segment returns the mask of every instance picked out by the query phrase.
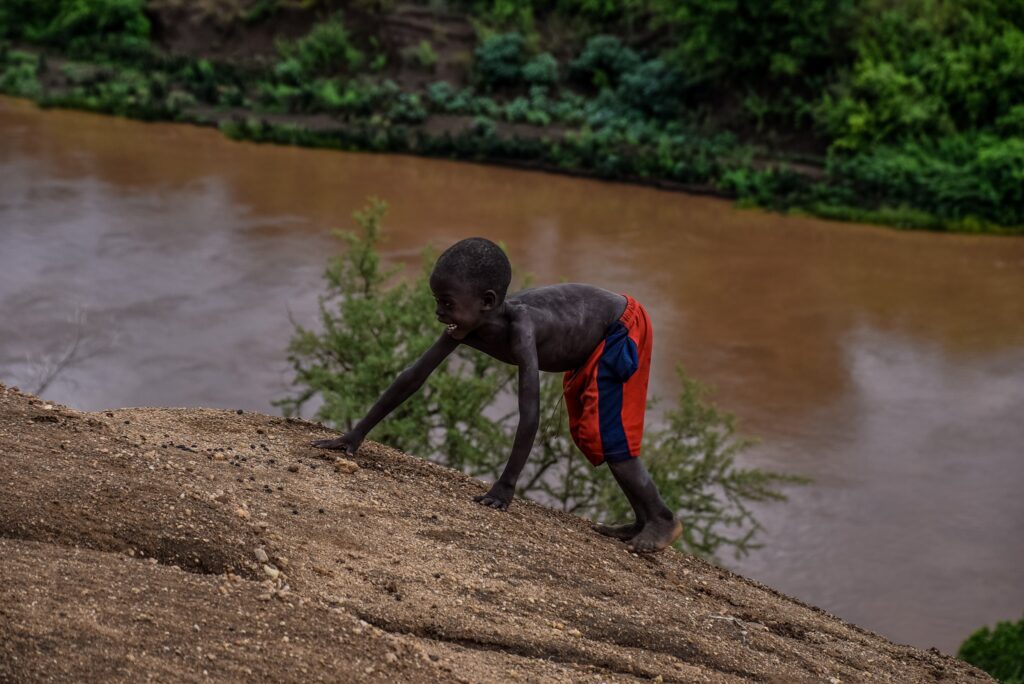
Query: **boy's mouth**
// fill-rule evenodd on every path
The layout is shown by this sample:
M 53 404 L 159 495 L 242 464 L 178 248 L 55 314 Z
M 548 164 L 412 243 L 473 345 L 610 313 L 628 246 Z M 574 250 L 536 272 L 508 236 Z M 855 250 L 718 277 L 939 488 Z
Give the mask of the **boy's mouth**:
M 457 328 L 457 324 L 455 323 L 451 323 L 446 325 L 447 332 L 451 333 L 455 331 Z

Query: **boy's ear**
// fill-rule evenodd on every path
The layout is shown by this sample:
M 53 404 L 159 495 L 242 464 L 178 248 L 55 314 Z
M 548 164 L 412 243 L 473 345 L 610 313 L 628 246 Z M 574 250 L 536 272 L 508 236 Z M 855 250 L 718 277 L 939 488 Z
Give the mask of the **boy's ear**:
M 495 291 L 491 289 L 487 289 L 482 295 L 483 307 L 484 310 L 491 310 L 497 305 L 497 295 Z

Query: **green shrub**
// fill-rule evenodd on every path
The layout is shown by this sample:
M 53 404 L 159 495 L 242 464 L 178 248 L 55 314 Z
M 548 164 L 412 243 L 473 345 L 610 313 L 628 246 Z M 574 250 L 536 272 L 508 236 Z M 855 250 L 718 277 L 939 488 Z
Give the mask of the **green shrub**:
M 864 150 L 876 143 L 892 143 L 924 136 L 939 136 L 998 126 L 1000 121 L 1012 122 L 1014 108 L 1024 104 L 1024 20 L 1018 3 L 1001 0 L 986 2 L 957 1 L 939 4 L 931 0 L 890 3 L 883 0 L 864 0 L 851 44 L 857 60 L 848 77 L 841 78 L 831 87 L 818 108 L 818 118 L 825 131 L 844 149 Z
M 661 59 L 654 59 L 644 62 L 621 74 L 616 92 L 624 104 L 646 115 L 662 118 L 669 118 L 677 114 L 681 105 L 681 94 L 682 90 L 680 74 Z
M 430 42 L 426 40 L 421 40 L 417 45 L 406 48 L 403 52 L 403 58 L 407 61 L 417 64 L 420 68 L 431 71 L 434 69 L 438 61 L 438 55 L 434 50 Z
M 528 83 L 542 85 L 554 85 L 558 80 L 558 65 L 557 61 L 550 53 L 544 52 L 533 57 L 522 67 L 522 78 Z
M 525 43 L 522 35 L 516 32 L 493 35 L 484 40 L 475 50 L 475 70 L 480 83 L 488 90 L 518 83 L 521 79 L 523 66 L 525 62 Z
M 285 41 L 279 42 L 278 49 L 283 63 L 278 65 L 278 76 L 296 84 L 302 79 L 323 76 L 332 76 L 342 72 L 354 72 L 363 64 L 364 58 L 362 53 L 352 42 L 348 32 L 340 18 L 336 17 L 315 25 L 306 36 L 294 42 Z
M 614 86 L 622 75 L 637 68 L 641 63 L 641 58 L 635 51 L 624 45 L 618 37 L 610 35 L 598 35 L 590 38 L 579 56 L 570 63 L 570 73 L 576 81 L 601 89 Z
M 666 57 L 682 74 L 693 102 L 722 99 L 757 105 L 761 117 L 770 112 L 768 123 L 791 128 L 809 124 L 811 109 L 806 103 L 817 100 L 836 72 L 851 62 L 849 38 L 854 26 L 856 0 L 764 0 L 756 2 L 745 0 L 655 0 L 655 22 L 678 39 L 666 51 Z M 749 119 L 755 112 L 740 110 Z
M 24 40 L 56 47 L 69 54 L 80 57 L 105 56 L 119 58 L 136 58 L 149 50 L 150 24 L 144 13 L 144 0 L 4 0 L 0 5 L 0 36 Z
M 38 58 L 34 55 L 13 50 L 7 52 L 6 57 L 0 64 L 0 92 L 10 95 L 35 99 L 41 96 L 43 92 L 42 87 L 37 75 L 39 64 Z
M 969 636 L 959 648 L 958 657 L 983 670 L 1004 684 L 1024 684 L 1024 618 L 1016 622 L 1005 621 L 997 623 L 994 629 L 983 627 Z

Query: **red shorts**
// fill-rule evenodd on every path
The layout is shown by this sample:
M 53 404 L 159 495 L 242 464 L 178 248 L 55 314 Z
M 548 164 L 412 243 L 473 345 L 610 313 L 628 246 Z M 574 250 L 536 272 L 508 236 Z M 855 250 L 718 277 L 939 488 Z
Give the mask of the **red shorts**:
M 636 300 L 626 295 L 627 304 L 623 315 L 607 329 L 605 337 L 582 366 L 564 375 L 563 387 L 573 441 L 595 467 L 605 461 L 616 462 L 639 456 L 643 430 L 652 346 L 652 327 L 646 311 Z

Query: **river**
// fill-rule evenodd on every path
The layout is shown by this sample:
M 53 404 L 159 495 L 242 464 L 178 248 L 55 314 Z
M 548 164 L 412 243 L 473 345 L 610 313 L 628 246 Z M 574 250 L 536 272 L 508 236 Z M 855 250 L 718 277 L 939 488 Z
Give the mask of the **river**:
M 207 406 L 276 412 L 270 402 L 288 392 L 289 317 L 312 326 L 326 258 L 342 247 L 330 229 L 353 227 L 350 215 L 373 194 L 389 201 L 384 254 L 392 262 L 414 265 L 427 242 L 439 247 L 476 233 L 506 243 L 514 265 L 533 274 L 535 282 L 583 281 L 630 293 L 646 305 L 656 326 L 653 391 L 667 399 L 676 391 L 674 364 L 715 389 L 716 403 L 739 417 L 741 432 L 761 438 L 742 462 L 812 477 L 814 485 L 790 489 L 791 502 L 760 507 L 764 547 L 741 559 L 722 558 L 724 565 L 896 641 L 952 652 L 973 629 L 1024 613 L 1024 239 L 911 233 L 736 208 L 726 201 L 640 187 L 407 156 L 353 154 L 231 142 L 212 129 L 138 122 L 67 111 L 41 111 L 21 100 L 0 99 L 0 381 L 31 389 L 53 374 L 43 396 L 85 410 L 127 406 Z

